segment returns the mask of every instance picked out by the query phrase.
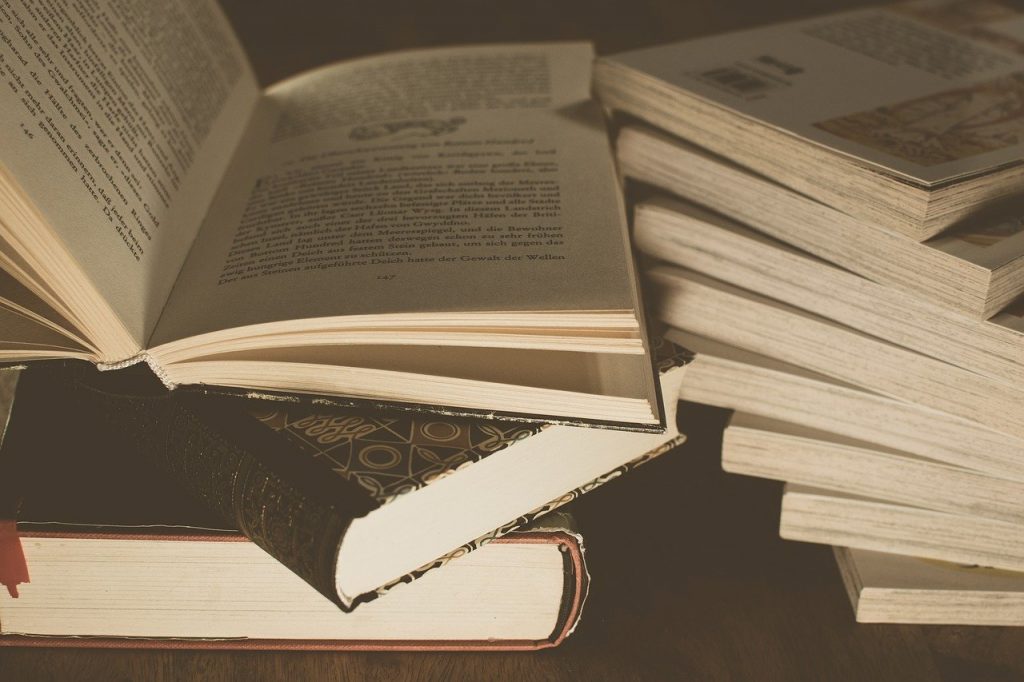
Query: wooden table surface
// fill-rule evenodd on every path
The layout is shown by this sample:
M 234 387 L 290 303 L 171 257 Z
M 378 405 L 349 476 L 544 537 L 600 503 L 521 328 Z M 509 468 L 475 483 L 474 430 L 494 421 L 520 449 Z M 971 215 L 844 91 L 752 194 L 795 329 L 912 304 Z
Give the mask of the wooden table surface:
M 578 631 L 559 649 L 529 654 L 307 653 L 0 649 L 0 681 L 70 680 L 424 680 L 499 679 L 522 680 L 892 680 L 997 681 L 1024 680 L 1024 629 L 856 625 L 829 548 L 781 541 L 777 537 L 780 485 L 721 473 L 718 462 L 724 412 L 691 406 L 685 412 L 686 446 L 577 501 L 573 508 L 585 536 L 593 586 Z M 631 0 L 521 0 L 374 1 L 366 2 L 231 0 L 224 4 L 264 84 L 330 61 L 401 48 L 471 42 L 591 38 L 604 53 L 861 5 L 858 1 Z

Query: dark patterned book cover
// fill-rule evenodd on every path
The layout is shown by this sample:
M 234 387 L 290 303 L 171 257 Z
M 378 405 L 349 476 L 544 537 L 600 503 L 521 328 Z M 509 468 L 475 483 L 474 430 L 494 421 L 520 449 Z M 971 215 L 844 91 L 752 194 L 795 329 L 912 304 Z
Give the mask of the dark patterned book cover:
M 250 412 L 254 417 L 295 445 L 297 453 L 302 453 L 343 479 L 357 483 L 369 493 L 377 503 L 384 504 L 405 493 L 411 492 L 476 461 L 540 432 L 546 425 L 539 423 L 513 423 L 508 421 L 461 418 L 446 418 L 410 412 L 375 413 L 357 409 L 312 411 L 307 407 L 287 404 L 262 403 Z M 668 341 L 658 340 L 654 344 L 653 352 L 657 369 L 661 372 L 684 365 L 692 356 L 688 351 Z
M 346 611 L 350 609 L 513 530 L 523 526 L 580 495 L 673 448 L 684 440 L 673 429 L 664 436 L 607 432 L 658 443 L 633 459 L 532 509 L 524 509 L 483 536 L 471 539 L 403 576 L 350 599 L 338 595 L 336 565 L 339 545 L 353 520 L 372 514 L 374 510 L 549 429 L 593 430 L 576 427 L 465 418 L 441 418 L 404 411 L 378 412 L 336 407 L 318 409 L 281 401 L 241 401 L 234 398 L 167 392 L 156 386 L 151 394 L 138 385 L 125 388 L 126 372 L 100 373 L 77 363 L 68 369 L 29 368 L 18 382 L 26 385 L 15 404 L 41 413 L 55 409 L 73 411 L 109 437 L 111 444 L 133 454 L 199 500 L 226 527 L 234 527 Z M 656 343 L 657 364 L 662 373 L 689 363 L 691 353 L 667 342 Z M 3 442 L 4 451 L 32 450 L 39 424 L 21 429 Z M 57 409 L 51 403 L 57 393 L 68 405 Z

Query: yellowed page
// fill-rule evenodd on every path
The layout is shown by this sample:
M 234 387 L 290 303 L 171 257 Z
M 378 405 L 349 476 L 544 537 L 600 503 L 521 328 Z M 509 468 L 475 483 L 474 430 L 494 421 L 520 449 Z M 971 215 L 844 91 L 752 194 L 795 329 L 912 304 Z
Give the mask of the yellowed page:
M 66 3 L 55 0 L 0 0 L 0 143 L 4 164 L 141 346 L 153 328 L 259 94 L 246 58 L 214 0 L 169 0 L 158 2 L 122 2 Z
M 34 317 L 41 323 L 57 331 L 64 331 L 76 343 L 85 343 L 80 331 L 75 327 L 74 323 L 68 320 L 50 307 L 31 291 L 6 272 L 0 270 L 0 305 L 14 312 L 27 317 Z
M 393 54 L 322 68 L 273 87 L 190 254 L 150 346 L 211 331 L 259 323 L 353 314 L 486 311 L 636 310 L 637 295 L 630 270 L 625 220 L 603 120 L 589 93 L 592 48 L 588 43 L 460 47 Z
M 61 357 L 75 355 L 86 357 L 89 351 L 52 329 L 47 328 L 40 323 L 0 305 L 0 361 L 16 357 Z

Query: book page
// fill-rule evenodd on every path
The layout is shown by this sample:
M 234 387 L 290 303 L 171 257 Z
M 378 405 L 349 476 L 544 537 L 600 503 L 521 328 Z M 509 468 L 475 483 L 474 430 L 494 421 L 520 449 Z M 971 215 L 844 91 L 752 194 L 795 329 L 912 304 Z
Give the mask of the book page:
M 74 323 L 64 318 L 61 314 L 50 307 L 30 290 L 5 271 L 0 270 L 0 307 L 4 307 L 27 317 L 35 317 L 39 321 L 56 330 L 63 330 L 74 336 L 80 342 L 84 341 L 80 331 L 75 327 Z
M 489 311 L 636 310 L 624 214 L 603 119 L 589 92 L 592 51 L 587 43 L 464 47 L 397 53 L 323 68 L 273 86 L 187 261 L 150 346 L 206 332 L 257 323 L 352 314 Z
M 0 141 L 2 161 L 141 346 L 151 332 L 259 94 L 246 58 L 214 0 L 111 0 L 62 2 L 57 0 L 0 0 Z
M 864 9 L 629 52 L 610 58 L 738 113 L 860 159 L 866 163 L 925 184 L 938 183 L 1020 162 L 1024 152 L 1024 16 L 1008 3 L 941 0 L 937 2 L 909 2 L 881 8 Z
M 51 357 L 62 357 L 71 354 L 82 356 L 88 355 L 88 350 L 65 336 L 16 311 L 0 306 L 0 360 L 7 360 L 12 358 Z

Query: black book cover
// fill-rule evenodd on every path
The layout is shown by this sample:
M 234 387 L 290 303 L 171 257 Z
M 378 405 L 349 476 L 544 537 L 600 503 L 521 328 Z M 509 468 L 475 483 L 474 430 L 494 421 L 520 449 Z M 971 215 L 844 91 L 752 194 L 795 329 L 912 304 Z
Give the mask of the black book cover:
M 79 522 L 101 526 L 118 520 L 104 516 L 103 499 L 117 500 L 121 509 L 126 498 L 159 495 L 198 499 L 201 504 L 181 504 L 182 520 L 197 516 L 195 525 L 237 529 L 341 607 L 334 585 L 334 563 L 337 546 L 350 521 L 379 505 L 357 482 L 323 475 L 320 467 L 307 456 L 299 456 L 293 442 L 262 425 L 246 411 L 246 401 L 166 391 L 147 371 L 98 372 L 86 363 L 62 363 L 35 363 L 21 372 L 18 390 L 0 453 L 0 519 L 39 515 L 23 504 L 39 497 L 32 494 L 34 486 L 65 486 L 69 513 L 78 508 L 75 497 L 86 492 L 94 497 L 94 517 Z M 85 470 L 96 456 L 117 457 L 119 476 L 98 482 L 95 477 L 74 475 L 76 467 Z M 59 458 L 60 472 L 53 471 L 47 452 L 73 453 Z M 160 519 L 139 519 L 139 524 L 161 523 Z M 48 505 L 62 497 L 47 494 Z

